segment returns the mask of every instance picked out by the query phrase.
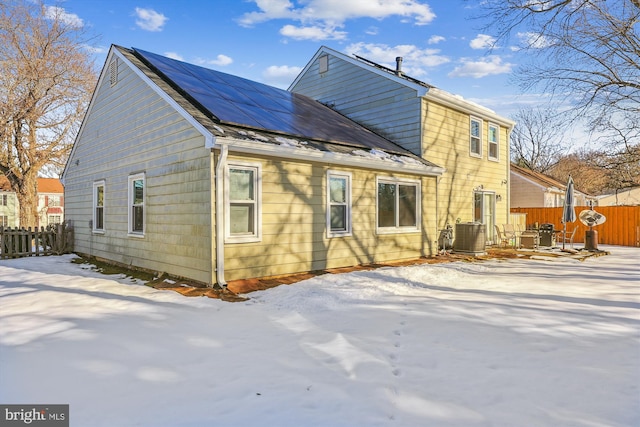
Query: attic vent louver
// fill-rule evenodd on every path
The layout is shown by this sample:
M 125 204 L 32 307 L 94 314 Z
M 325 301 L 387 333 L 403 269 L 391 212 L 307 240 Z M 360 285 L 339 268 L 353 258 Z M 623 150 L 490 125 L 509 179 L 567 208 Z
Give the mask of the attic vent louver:
M 319 73 L 322 74 L 328 71 L 329 66 L 328 55 L 323 55 L 318 58 L 319 64 Z
M 118 80 L 118 59 L 114 58 L 109 65 L 110 81 L 111 86 L 113 86 L 117 84 Z

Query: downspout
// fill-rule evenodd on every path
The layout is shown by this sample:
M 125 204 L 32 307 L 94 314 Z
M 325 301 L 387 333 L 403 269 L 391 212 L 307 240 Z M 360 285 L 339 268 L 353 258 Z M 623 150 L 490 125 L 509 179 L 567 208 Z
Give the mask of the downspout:
M 225 234 L 224 219 L 224 171 L 228 155 L 228 144 L 220 144 L 220 154 L 216 168 L 215 176 L 216 194 L 215 219 L 216 245 L 216 282 L 221 288 L 226 288 L 227 284 L 224 275 L 224 238 Z
M 441 178 L 441 176 L 436 176 L 435 179 L 436 183 L 435 190 L 435 199 L 436 213 L 435 215 L 436 219 L 435 224 L 436 228 L 435 232 L 436 240 L 436 254 L 439 253 L 439 227 L 439 196 L 438 198 L 439 190 L 439 182 Z

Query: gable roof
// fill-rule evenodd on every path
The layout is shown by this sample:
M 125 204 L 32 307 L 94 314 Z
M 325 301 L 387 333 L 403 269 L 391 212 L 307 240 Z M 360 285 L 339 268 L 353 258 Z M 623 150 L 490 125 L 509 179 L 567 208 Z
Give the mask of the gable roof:
M 64 189 L 61 182 L 59 178 L 46 178 L 38 177 L 37 180 L 38 189 L 38 193 L 64 193 Z M 13 191 L 9 182 L 8 178 L 4 175 L 0 175 L 0 191 Z
M 416 90 L 417 96 L 426 98 L 464 112 L 471 114 L 479 115 L 484 118 L 494 121 L 499 124 L 510 129 L 515 126 L 515 122 L 499 115 L 492 110 L 488 108 L 466 99 L 459 95 L 452 94 L 401 72 L 399 73 L 389 68 L 362 57 L 355 55 L 353 57 L 332 49 L 326 46 L 321 46 L 316 53 L 299 74 L 289 87 L 290 92 L 303 77 L 318 58 L 323 55 L 330 54 L 356 66 L 396 82 L 402 85 Z
M 545 189 L 560 193 L 564 193 L 566 189 L 566 184 L 559 181 L 547 175 L 524 168 L 512 163 L 510 164 L 511 173 L 515 173 L 535 184 L 545 188 Z M 588 194 L 576 189 L 577 193 L 589 196 Z
M 320 103 L 308 97 L 214 70 L 165 57 L 139 49 L 133 48 L 132 52 L 148 66 L 183 95 L 193 104 L 217 123 L 301 138 L 314 141 L 328 142 L 357 148 L 382 150 L 388 153 L 401 154 L 408 153 L 403 148 Z
M 64 193 L 64 189 L 61 182 L 59 178 L 37 178 L 38 188 L 38 193 Z
M 558 192 L 562 192 L 566 189 L 566 185 L 554 179 L 547 175 L 525 168 L 519 166 L 511 162 L 510 168 L 512 173 L 515 173 L 528 180 L 540 186 L 548 189 L 557 190 Z
M 338 164 L 372 169 L 407 172 L 427 176 L 442 175 L 444 169 L 408 151 L 396 144 L 378 135 L 314 100 L 255 82 L 139 50 L 112 45 L 101 73 L 96 87 L 101 88 L 103 80 L 109 78 L 108 64 L 117 57 L 202 134 L 207 148 L 218 148 L 223 145 L 236 152 Z M 291 123 L 307 120 L 313 121 L 319 132 L 324 132 L 323 127 L 332 131 L 328 134 L 313 134 L 308 137 L 288 133 L 269 122 L 269 111 L 276 111 L 274 106 L 262 103 L 271 100 L 263 95 L 268 93 L 286 99 L 295 97 L 299 102 L 290 102 L 293 109 L 288 111 Z M 62 175 L 63 183 L 74 154 L 77 142 L 81 139 L 87 119 L 90 115 L 98 89 L 95 90 Z M 245 88 L 252 88 L 254 94 L 264 92 L 257 102 L 249 99 L 241 92 Z M 263 122 L 246 119 L 245 109 L 249 110 Z M 224 106 L 231 106 L 237 114 L 233 117 L 225 115 Z M 321 124 L 314 120 L 314 114 L 321 114 L 325 121 Z M 224 81 L 216 85 L 208 81 L 216 79 Z M 235 83 L 231 85 L 224 84 L 225 79 Z M 265 107 L 265 111 L 259 111 L 261 105 Z M 296 114 L 303 111 L 307 114 Z M 280 114 L 280 118 L 288 116 Z

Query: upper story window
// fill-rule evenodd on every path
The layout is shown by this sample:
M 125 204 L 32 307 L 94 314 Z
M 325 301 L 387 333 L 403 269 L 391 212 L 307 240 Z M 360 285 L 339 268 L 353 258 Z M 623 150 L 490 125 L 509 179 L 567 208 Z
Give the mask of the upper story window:
M 415 231 L 419 230 L 420 212 L 419 208 L 421 199 L 420 186 L 420 182 L 416 180 L 406 180 L 378 179 L 377 202 L 377 222 L 378 232 L 383 233 L 396 232 Z
M 488 139 L 488 158 L 491 160 L 499 160 L 499 126 L 494 124 L 489 124 Z
M 346 236 L 351 234 L 351 174 L 344 172 L 340 172 L 328 171 L 327 176 L 327 236 L 331 237 Z
M 226 216 L 225 241 L 231 243 L 256 242 L 261 240 L 261 168 L 260 164 L 230 162 L 226 167 L 225 192 L 226 198 L 225 211 Z
M 47 205 L 51 207 L 57 207 L 61 206 L 61 196 L 55 195 L 49 195 L 47 198 Z
M 93 231 L 96 232 L 100 232 L 104 231 L 104 210 L 105 206 L 104 202 L 105 190 L 105 181 L 98 181 L 93 184 Z
M 477 157 L 482 157 L 482 120 L 472 117 L 470 119 L 470 155 Z
M 1 195 L 0 196 L 0 206 L 7 206 L 8 204 L 8 196 L 7 194 L 3 194 Z
M 130 235 L 139 236 L 143 236 L 145 229 L 145 176 L 143 172 L 139 174 L 131 175 L 128 179 L 128 204 L 129 208 L 128 221 L 128 230 Z

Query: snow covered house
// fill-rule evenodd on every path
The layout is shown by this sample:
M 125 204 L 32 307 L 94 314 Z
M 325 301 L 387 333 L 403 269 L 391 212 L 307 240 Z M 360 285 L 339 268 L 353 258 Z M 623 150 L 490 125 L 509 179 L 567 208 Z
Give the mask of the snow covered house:
M 357 56 L 349 56 L 323 46 L 316 53 L 288 89 L 315 99 L 381 135 L 397 143 L 414 154 L 444 167 L 446 171 L 438 180 L 435 196 L 431 202 L 436 210 L 436 226 L 441 229 L 456 222 L 473 222 L 486 224 L 487 242 L 495 241 L 494 226 L 509 222 L 510 201 L 509 194 L 509 139 L 514 122 L 497 114 L 491 110 L 406 75 L 402 70 L 402 58 L 397 58 L 395 70 Z
M 141 50 L 112 46 L 62 177 L 65 188 L 65 218 L 74 226 L 76 252 L 120 264 L 173 275 L 209 284 L 224 285 L 227 280 L 271 276 L 367 263 L 414 258 L 435 253 L 437 180 L 443 168 L 373 132 L 311 98 Z

